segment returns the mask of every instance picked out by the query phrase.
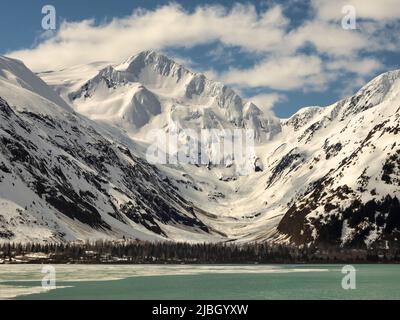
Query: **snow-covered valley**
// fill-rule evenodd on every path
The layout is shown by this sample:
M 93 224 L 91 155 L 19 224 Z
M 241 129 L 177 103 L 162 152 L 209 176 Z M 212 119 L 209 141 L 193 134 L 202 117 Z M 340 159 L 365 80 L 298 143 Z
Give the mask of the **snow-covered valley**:
M 0 241 L 58 241 L 96 239 L 130 239 L 202 242 L 229 241 L 274 241 L 278 242 L 370 245 L 378 241 L 397 241 L 400 230 L 400 210 L 397 198 L 400 194 L 400 151 L 399 138 L 400 112 L 400 71 L 392 71 L 375 78 L 354 95 L 330 106 L 302 108 L 289 119 L 278 119 L 272 114 L 265 114 L 253 103 L 242 98 L 233 90 L 200 74 L 192 72 L 167 57 L 152 51 L 145 51 L 118 64 L 96 63 L 34 75 L 22 63 L 0 56 Z M 186 130 L 253 130 L 255 142 L 254 151 L 246 156 L 252 170 L 247 174 L 238 174 L 236 159 L 220 164 L 150 164 L 146 159 L 146 148 L 160 138 L 147 134 L 160 129 L 165 133 L 177 132 L 180 136 L 178 148 L 190 138 Z

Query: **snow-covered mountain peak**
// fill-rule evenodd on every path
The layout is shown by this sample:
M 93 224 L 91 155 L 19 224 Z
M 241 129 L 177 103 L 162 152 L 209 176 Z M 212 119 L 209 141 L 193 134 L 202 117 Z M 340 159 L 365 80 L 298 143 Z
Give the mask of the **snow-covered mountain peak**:
M 179 64 L 165 56 L 154 51 L 144 51 L 129 58 L 120 64 L 108 66 L 99 72 L 98 80 L 108 79 L 111 86 L 123 85 L 134 82 L 138 82 L 146 86 L 150 89 L 169 94 L 171 93 L 175 96 L 184 93 L 185 86 L 195 74 Z
M 376 105 L 380 103 L 386 99 L 392 99 L 400 94 L 400 70 L 393 70 L 395 71 L 390 71 L 382 74 L 378 76 L 362 88 L 358 94 L 364 94 L 368 96 L 371 103 L 373 103 Z
M 397 240 L 400 227 L 398 197 L 400 193 L 400 151 L 398 142 L 400 93 L 399 71 L 386 73 L 374 79 L 353 96 L 326 107 L 304 107 L 289 119 L 280 120 L 240 97 L 234 90 L 199 73 L 192 72 L 170 59 L 153 51 L 145 51 L 117 65 L 99 63 L 40 74 L 42 78 L 66 98 L 77 112 L 73 114 L 65 111 L 70 107 L 19 61 L 0 56 L 0 241 L 60 241 L 80 239 L 118 239 L 125 236 L 130 239 L 190 241 L 285 241 L 297 243 L 367 244 Z M 201 164 L 149 164 L 144 155 L 151 138 L 146 136 L 153 128 L 179 134 L 179 146 L 168 155 L 186 155 L 178 151 L 189 142 L 196 146 L 196 135 L 185 130 L 220 129 L 227 132 L 237 129 L 254 129 L 257 140 L 253 151 L 245 149 L 244 161 L 230 155 L 224 158 L 224 165 L 214 160 Z M 207 140 L 198 153 L 212 154 L 214 150 Z M 246 174 L 237 174 L 236 167 L 251 165 Z M 159 130 L 154 139 L 161 142 Z M 96 121 L 89 121 L 82 114 Z
M 315 106 L 305 107 L 300 109 L 288 119 L 281 122 L 285 126 L 293 127 L 295 131 L 313 124 L 317 126 L 324 125 L 328 122 L 338 119 L 341 121 L 350 120 L 356 115 L 367 110 L 377 106 L 382 103 L 393 101 L 400 98 L 400 70 L 395 70 L 384 73 L 374 78 L 360 89 L 352 96 L 345 98 L 338 102 L 326 107 Z
M 63 112 L 64 111 L 72 112 L 74 110 L 49 87 L 20 61 L 0 55 L 0 96 L 7 100 L 11 104 L 18 105 L 30 110 L 36 110 L 39 103 L 37 102 L 41 101 L 42 106 L 40 110 L 43 113 L 51 113 L 59 111 Z
M 122 63 L 114 67 L 115 70 L 120 71 L 128 72 L 139 76 L 143 69 L 147 67 L 151 68 L 155 72 L 165 76 L 172 76 L 176 74 L 181 72 L 186 73 L 192 73 L 182 66 L 166 56 L 158 53 L 152 50 L 148 50 L 135 55 L 130 57 Z
M 97 120 L 112 121 L 113 125 L 121 126 L 128 131 L 134 131 L 145 126 L 145 130 L 165 128 L 167 132 L 172 118 L 176 127 L 191 129 L 213 128 L 218 129 L 241 128 L 254 129 L 257 140 L 261 141 L 268 140 L 281 130 L 279 121 L 269 114 L 265 114 L 254 104 L 247 106 L 244 100 L 232 89 L 219 82 L 208 79 L 205 75 L 193 72 L 169 58 L 154 51 L 144 51 L 115 66 L 110 65 L 99 71 L 97 75 L 87 80 L 80 88 L 69 93 L 69 98 L 77 111 Z M 131 98 L 140 86 L 146 89 L 146 96 L 152 96 L 139 108 L 125 107 L 132 103 Z M 131 111 L 140 109 L 142 111 L 133 115 Z M 139 122 L 132 120 L 140 118 Z
M 396 70 L 394 70 L 383 73 L 379 75 L 373 79 L 360 89 L 362 90 L 360 91 L 365 91 L 369 88 L 370 89 L 374 87 L 377 88 L 384 88 L 388 89 L 396 82 L 400 79 L 400 69 Z
M 136 145 L 127 137 L 87 119 L 76 113 L 49 87 L 21 63 L 12 59 L 0 57 L 0 241 L 59 241 L 83 239 L 117 239 L 122 238 L 154 240 L 181 237 L 188 233 L 191 237 L 208 238 L 212 232 L 199 218 L 202 213 L 181 197 L 176 188 L 158 169 L 136 155 L 134 151 Z M 139 126 L 148 112 L 148 117 L 160 111 L 152 98 L 152 93 L 139 83 L 129 86 L 129 90 L 114 97 L 127 99 L 120 108 L 133 116 L 132 121 Z M 95 98 L 107 97 L 100 86 L 94 93 Z
M 337 103 L 338 114 L 341 115 L 341 120 L 345 119 L 350 115 L 354 115 L 377 106 L 382 103 L 392 101 L 400 97 L 400 70 L 396 70 L 381 74 L 369 82 L 359 90 L 356 94 Z

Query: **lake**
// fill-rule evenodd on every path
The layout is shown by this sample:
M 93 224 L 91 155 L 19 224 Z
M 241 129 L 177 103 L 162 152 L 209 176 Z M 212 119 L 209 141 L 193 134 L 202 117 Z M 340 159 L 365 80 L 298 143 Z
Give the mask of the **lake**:
M 356 272 L 355 279 L 356 289 L 344 290 L 342 286 L 342 280 L 346 275 L 341 272 L 343 265 L 54 265 L 56 276 L 56 287 L 50 290 L 42 287 L 42 279 L 46 274 L 42 274 L 42 265 L 0 265 L 0 299 L 162 299 L 172 300 L 179 299 L 211 300 L 216 299 L 358 299 L 400 299 L 400 265 L 354 265 Z

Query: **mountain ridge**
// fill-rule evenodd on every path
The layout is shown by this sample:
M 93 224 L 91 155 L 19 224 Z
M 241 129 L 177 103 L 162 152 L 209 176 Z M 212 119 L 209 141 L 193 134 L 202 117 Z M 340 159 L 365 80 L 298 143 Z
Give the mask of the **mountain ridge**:
M 299 245 L 315 243 L 334 245 L 374 245 L 396 240 L 400 225 L 393 215 L 400 192 L 400 148 L 398 144 L 400 97 L 400 70 L 388 72 L 375 78 L 353 95 L 326 107 L 308 107 L 301 109 L 289 119 L 282 120 L 264 115 L 256 105 L 245 101 L 220 83 L 216 84 L 202 76 L 192 72 L 151 50 L 131 57 L 120 65 L 103 68 L 97 72 L 92 70 L 75 81 L 59 72 L 39 74 L 48 82 L 65 93 L 63 97 L 71 97 L 70 103 L 79 123 L 88 117 L 104 147 L 111 140 L 119 157 L 131 156 L 142 164 L 138 174 L 132 176 L 131 187 L 139 192 L 139 205 L 144 211 L 135 211 L 134 219 L 141 229 L 146 231 L 146 238 L 158 232 L 157 239 L 168 239 L 176 241 L 233 241 L 242 242 L 261 241 L 290 242 Z M 254 153 L 248 156 L 253 170 L 247 175 L 238 175 L 232 165 L 148 165 L 144 159 L 144 151 L 151 140 L 146 140 L 145 133 L 152 129 L 172 130 L 171 123 L 175 130 L 224 128 L 229 130 L 247 128 L 254 129 L 256 141 Z M 123 181 L 123 165 L 114 166 L 110 160 L 107 181 L 115 184 Z M 122 196 L 116 210 L 124 217 L 135 208 Z M 163 195 L 149 209 L 147 191 L 155 189 Z M 145 183 L 147 190 L 138 189 L 135 181 L 142 183 L 149 178 L 151 183 Z M 30 115 L 30 123 L 50 121 L 44 117 L 33 121 L 34 115 Z M 90 204 L 103 216 L 101 206 L 90 200 Z M 3 127 L 0 136 L 8 137 L 9 127 Z M 99 166 L 101 162 L 84 162 L 87 167 Z M 109 197 L 99 190 L 91 192 L 98 197 Z M 46 124 L 39 129 L 47 134 L 52 132 Z M 8 162 L 4 162 L 8 171 L 17 169 Z M 68 86 L 62 89 L 60 79 L 67 79 Z M 21 117 L 27 117 L 18 107 L 14 112 Z M 169 188 L 172 197 L 162 192 L 162 188 Z M 36 116 L 40 115 L 38 106 L 32 111 Z M 101 230 L 95 237 L 105 237 Z M 111 155 L 102 151 L 105 160 Z M 3 150 L 11 146 L 3 142 Z M 159 209 L 170 212 L 165 216 Z M 13 123 L 16 129 L 22 122 Z M 99 149 L 88 149 L 95 154 Z M 371 215 L 370 210 L 375 210 L 376 215 Z M 118 236 L 130 234 L 117 232 Z M 36 144 L 26 140 L 27 145 Z M 77 232 L 76 237 L 85 237 Z

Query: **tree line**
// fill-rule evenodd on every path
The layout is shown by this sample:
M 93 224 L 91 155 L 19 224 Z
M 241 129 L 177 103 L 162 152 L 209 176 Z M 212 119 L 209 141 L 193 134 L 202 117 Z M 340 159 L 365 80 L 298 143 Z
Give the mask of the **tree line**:
M 319 247 L 315 245 L 303 246 L 296 246 L 279 244 L 261 243 L 236 244 L 232 243 L 199 243 L 195 244 L 187 243 L 161 242 L 123 241 L 118 242 L 112 241 L 53 243 L 6 243 L 0 244 L 0 262 L 5 263 L 128 263 L 132 264 L 161 263 L 216 264 L 275 263 L 332 263 L 351 262 L 355 263 L 378 262 L 395 262 L 400 261 L 400 248 L 357 248 Z

